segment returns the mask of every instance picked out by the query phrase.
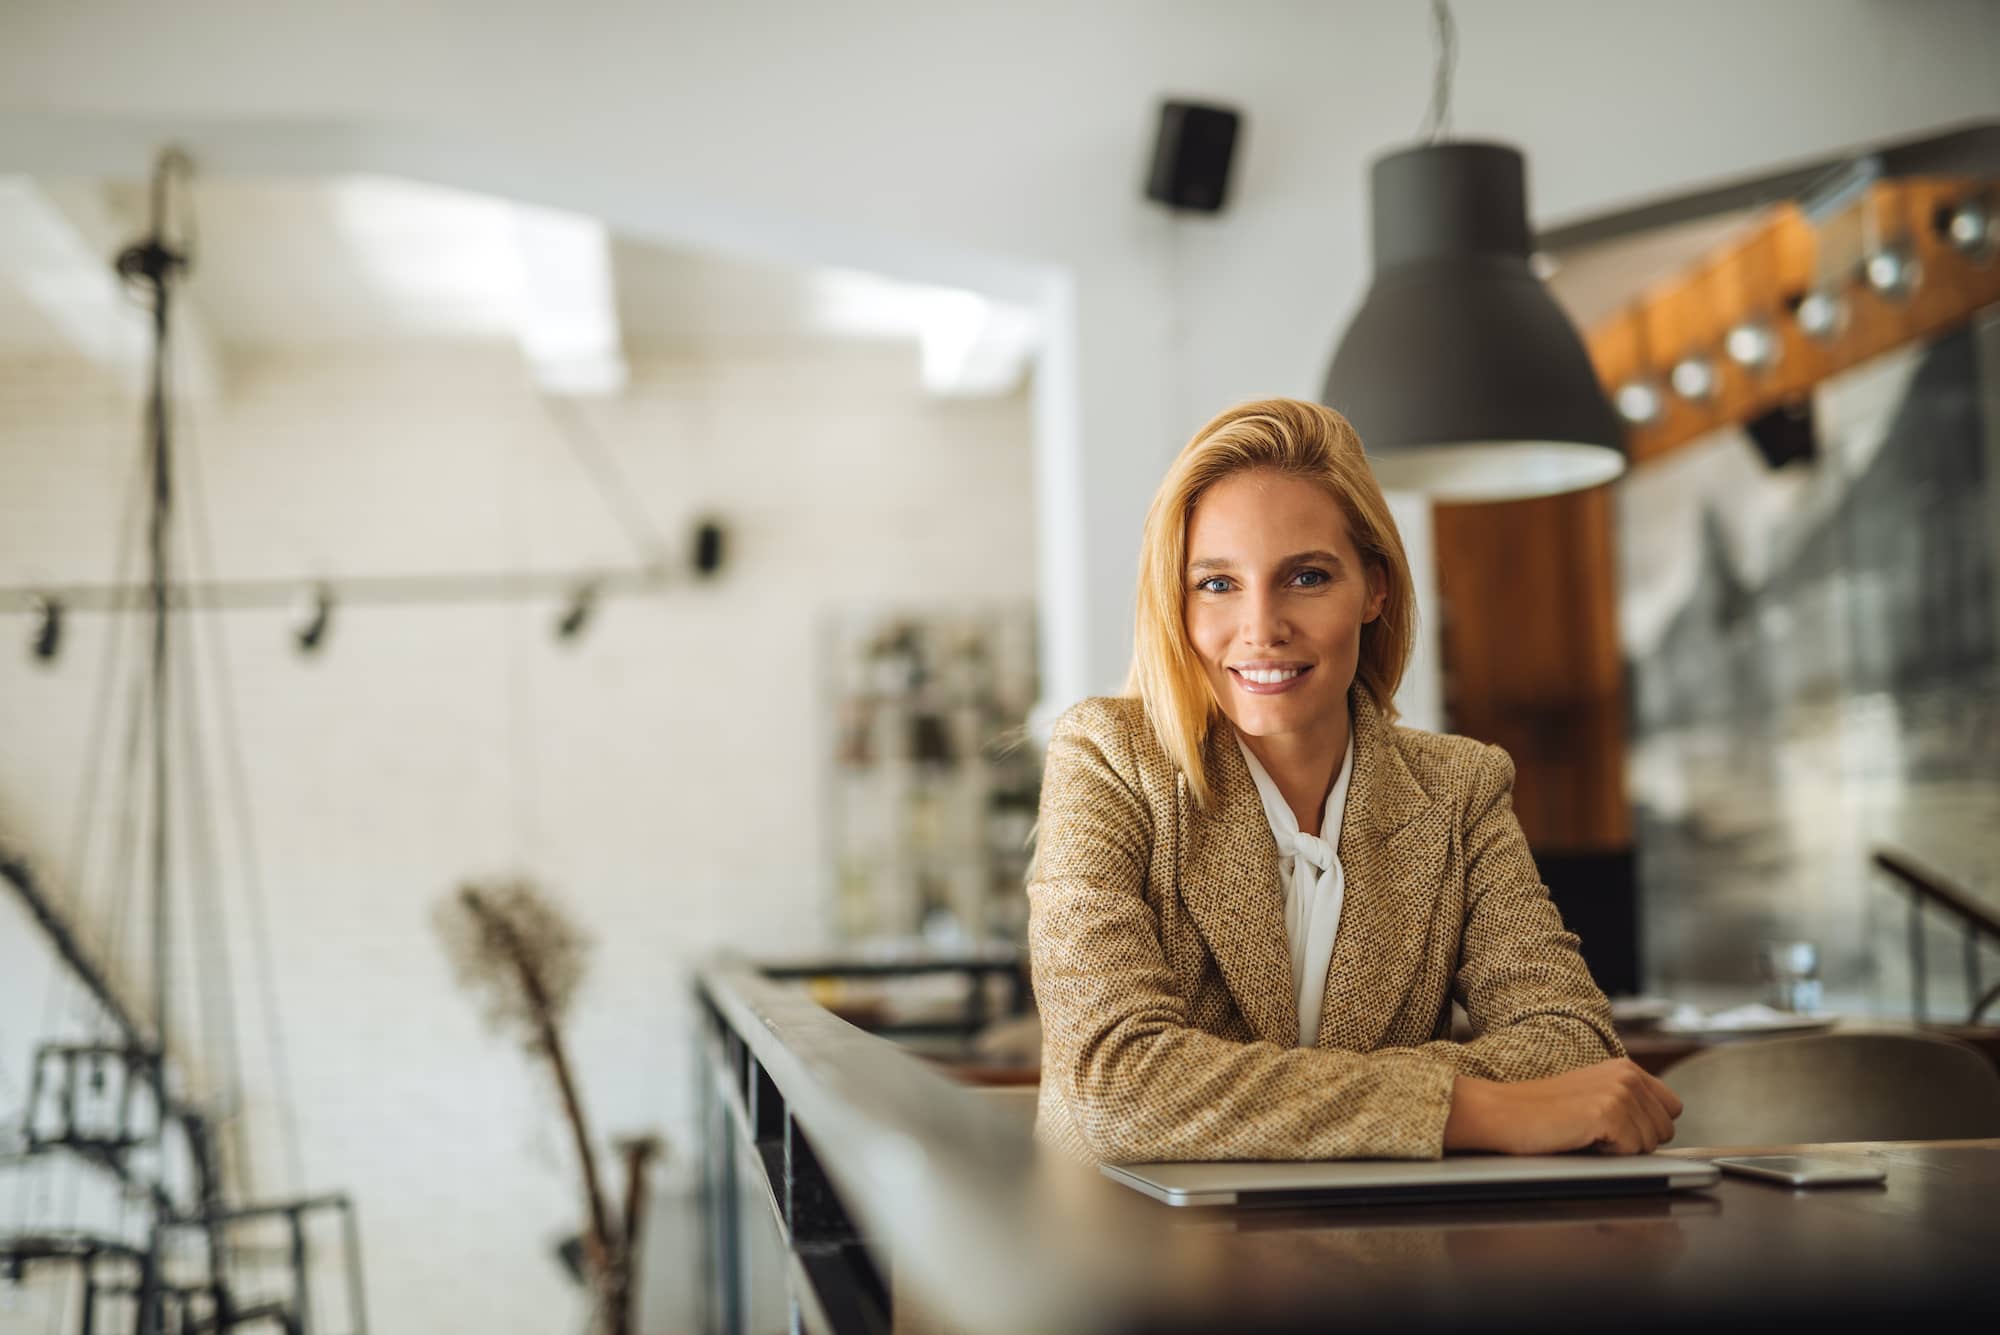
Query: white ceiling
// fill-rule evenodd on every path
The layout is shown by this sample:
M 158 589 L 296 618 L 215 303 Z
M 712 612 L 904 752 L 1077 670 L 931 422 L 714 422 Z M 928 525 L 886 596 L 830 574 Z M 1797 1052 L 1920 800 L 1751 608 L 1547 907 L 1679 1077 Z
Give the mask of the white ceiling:
M 214 347 L 305 347 L 399 339 L 519 339 L 537 372 L 557 361 L 593 361 L 583 379 L 599 378 L 629 345 L 705 346 L 810 339 L 909 341 L 921 350 L 926 381 L 936 393 L 1010 392 L 1020 381 L 1037 340 L 1033 316 L 967 292 L 924 286 L 855 271 L 798 267 L 689 251 L 609 235 L 596 220 L 441 187 L 380 176 L 329 179 L 197 180 L 191 190 L 197 260 L 187 287 L 190 312 Z M 77 314 L 74 287 L 105 288 L 110 254 L 145 230 L 146 191 L 139 183 L 49 182 L 10 178 L 0 190 L 0 241 L 33 231 L 37 246 L 0 245 L 0 354 L 16 356 L 76 347 L 76 326 L 100 313 Z

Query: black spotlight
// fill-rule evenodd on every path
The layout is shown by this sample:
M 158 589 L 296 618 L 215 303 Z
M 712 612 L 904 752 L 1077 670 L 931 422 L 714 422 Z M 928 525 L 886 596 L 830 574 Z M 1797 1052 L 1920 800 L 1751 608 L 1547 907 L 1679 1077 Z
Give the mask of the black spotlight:
M 296 646 L 302 655 L 313 656 L 321 649 L 329 632 L 333 601 L 332 590 L 324 584 L 315 587 L 307 597 L 301 601 L 293 634 Z
M 1775 407 L 1747 423 L 1746 429 L 1759 454 L 1770 468 L 1777 469 L 1794 462 L 1815 460 L 1818 452 L 1814 412 L 1810 399 L 1802 399 Z
M 62 637 L 65 609 L 61 600 L 52 596 L 36 596 L 31 604 L 35 621 L 31 641 L 33 657 L 40 663 L 51 663 L 59 654 Z
M 598 588 L 596 582 L 586 582 L 577 586 L 572 592 L 556 624 L 555 631 L 557 639 L 562 642 L 574 642 L 579 639 L 589 623 L 595 611 L 598 597 Z
M 557 1260 L 573 1282 L 581 1285 L 586 1282 L 585 1249 L 581 1235 L 571 1235 L 558 1242 L 554 1249 Z
M 703 577 L 712 576 L 720 570 L 724 557 L 725 533 L 719 522 L 711 519 L 701 521 L 696 528 L 693 551 L 694 570 Z

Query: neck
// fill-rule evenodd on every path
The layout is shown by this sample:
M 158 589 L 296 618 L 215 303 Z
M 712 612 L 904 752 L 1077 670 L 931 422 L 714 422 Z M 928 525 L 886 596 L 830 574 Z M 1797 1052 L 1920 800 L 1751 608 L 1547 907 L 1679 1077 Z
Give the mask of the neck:
M 1320 827 L 1325 806 L 1347 749 L 1352 724 L 1344 707 L 1322 726 L 1307 732 L 1277 734 L 1264 737 L 1243 736 L 1244 742 L 1276 786 L 1292 812 L 1302 833 L 1323 838 Z

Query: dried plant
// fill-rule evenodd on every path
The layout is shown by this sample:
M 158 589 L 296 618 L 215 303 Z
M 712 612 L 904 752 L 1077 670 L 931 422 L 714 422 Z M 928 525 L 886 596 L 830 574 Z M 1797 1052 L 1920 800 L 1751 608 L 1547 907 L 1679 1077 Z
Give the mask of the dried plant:
M 515 1034 L 534 1051 L 546 1043 L 546 1027 L 560 1025 L 582 980 L 591 941 L 531 880 L 515 878 L 484 883 L 468 882 L 436 908 L 435 924 L 460 984 L 483 997 L 487 1021 L 498 1031 Z
M 515 1034 L 533 1054 L 548 1060 L 572 1135 L 581 1170 L 586 1223 L 582 1241 L 587 1276 L 596 1300 L 599 1328 L 613 1335 L 627 1335 L 635 1302 L 638 1237 L 644 1206 L 644 1174 L 660 1143 L 647 1136 L 618 1145 L 628 1178 L 623 1222 L 614 1219 L 602 1191 L 585 1114 L 562 1039 L 561 1023 L 582 981 L 590 943 L 586 935 L 530 879 L 514 878 L 484 883 L 467 882 L 436 908 L 435 924 L 461 985 L 481 996 L 489 1023 L 501 1032 Z

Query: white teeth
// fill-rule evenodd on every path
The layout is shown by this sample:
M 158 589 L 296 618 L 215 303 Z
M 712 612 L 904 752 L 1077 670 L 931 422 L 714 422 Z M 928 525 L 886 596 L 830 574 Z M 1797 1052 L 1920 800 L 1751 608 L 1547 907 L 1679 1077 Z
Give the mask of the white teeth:
M 1238 669 L 1238 673 L 1246 680 L 1258 684 L 1274 684 L 1289 680 L 1299 675 L 1300 669 Z

